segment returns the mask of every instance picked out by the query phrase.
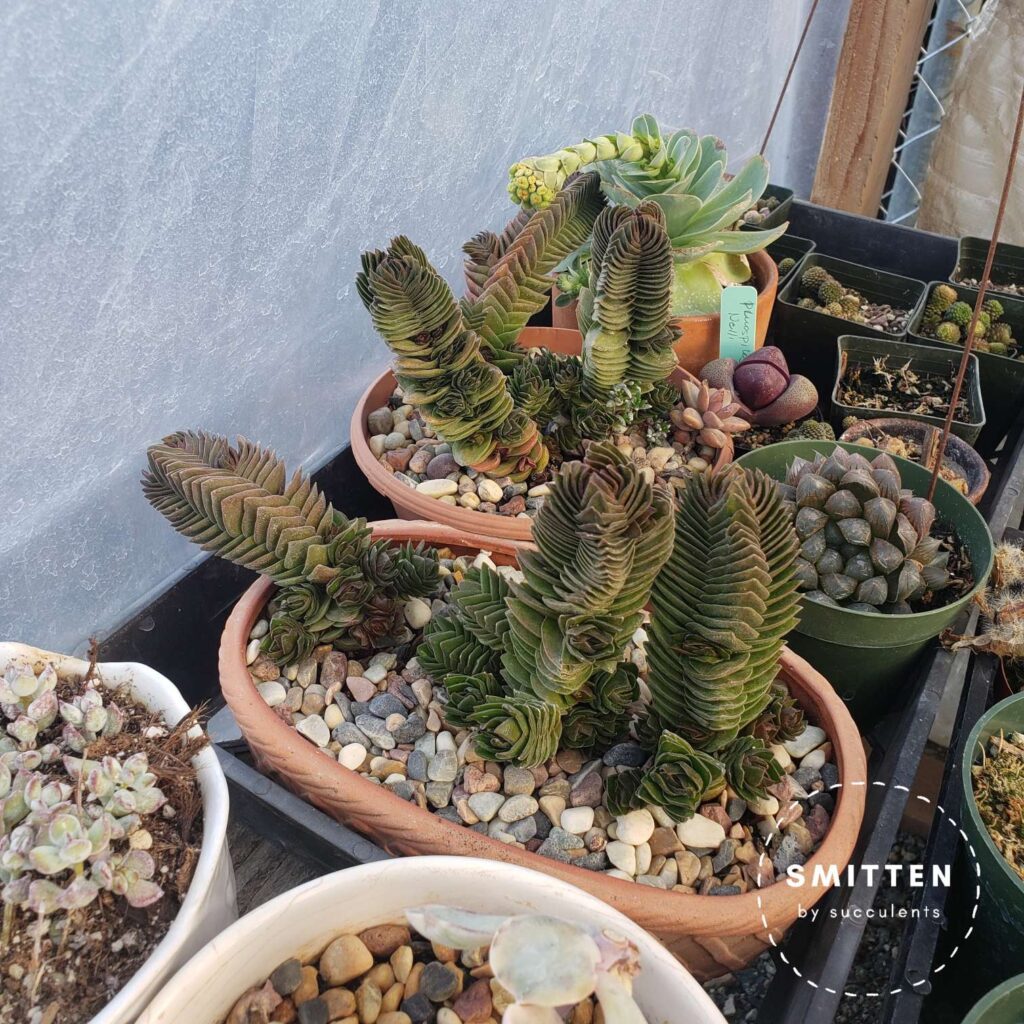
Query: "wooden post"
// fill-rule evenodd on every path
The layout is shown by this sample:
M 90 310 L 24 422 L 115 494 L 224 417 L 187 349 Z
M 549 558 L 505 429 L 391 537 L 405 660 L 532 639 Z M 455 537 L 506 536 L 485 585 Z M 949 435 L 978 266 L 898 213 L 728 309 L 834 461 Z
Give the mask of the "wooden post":
M 849 15 L 836 75 L 826 128 L 810 200 L 821 205 L 874 217 L 877 213 L 929 15 L 934 0 L 851 0 Z

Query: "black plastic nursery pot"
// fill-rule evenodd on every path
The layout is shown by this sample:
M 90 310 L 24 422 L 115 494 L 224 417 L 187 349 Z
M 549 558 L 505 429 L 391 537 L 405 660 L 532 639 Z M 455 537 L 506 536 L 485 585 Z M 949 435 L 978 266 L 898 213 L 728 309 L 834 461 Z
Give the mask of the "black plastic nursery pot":
M 776 303 L 773 324 L 777 344 L 784 352 L 791 372 L 805 375 L 816 381 L 834 379 L 837 365 L 835 342 L 843 335 L 862 329 L 879 339 L 901 340 L 905 335 L 905 330 L 893 333 L 863 327 L 845 319 L 799 306 L 800 294 L 800 276 L 812 266 L 821 266 L 846 286 L 854 289 L 873 302 L 908 310 L 912 317 L 925 296 L 925 283 L 921 281 L 828 256 L 817 249 L 804 259 L 799 275 L 792 275 L 785 287 L 780 289 Z
M 1009 283 L 1024 290 L 1024 246 L 998 242 L 991 271 L 989 291 L 1002 294 Z M 948 279 L 955 284 L 965 279 L 980 281 L 986 261 L 990 240 L 972 236 L 959 238 L 957 264 Z M 1023 293 L 1017 292 L 1018 298 Z
M 907 684 L 917 659 L 935 638 L 956 619 L 988 579 L 993 559 L 993 540 L 987 524 L 971 503 L 940 479 L 934 498 L 939 521 L 952 525 L 968 553 L 974 577 L 973 586 L 960 597 L 938 608 L 909 615 L 891 615 L 836 608 L 805 600 L 801 602 L 800 622 L 788 640 L 790 647 L 826 676 L 848 706 L 859 726 L 866 728 L 888 709 Z M 758 469 L 781 481 L 796 457 L 812 460 L 818 453 L 829 453 L 838 444 L 846 450 L 865 454 L 861 445 L 824 441 L 786 441 L 760 448 L 741 457 L 737 463 L 751 469 Z M 926 496 L 931 473 L 915 463 L 896 457 L 904 487 L 921 496 Z
M 990 737 L 1013 732 L 1024 732 L 1024 693 L 1018 693 L 994 705 L 976 723 L 965 745 L 960 774 L 963 791 L 962 825 L 967 838 L 967 849 L 962 852 L 956 888 L 958 919 L 971 924 L 982 941 L 964 942 L 960 954 L 964 959 L 956 968 L 956 981 L 970 986 L 972 992 L 982 991 L 1004 981 L 1024 966 L 1024 881 L 1011 867 L 992 840 L 979 812 L 972 785 L 972 767 L 982 759 Z M 1018 1020 L 1024 1020 L 1024 992 L 1018 991 Z M 972 912 L 977 895 L 977 913 Z M 986 937 L 999 940 L 985 942 Z
M 996 987 L 979 1000 L 964 1019 L 962 1024 L 1020 1024 L 1024 1019 L 1024 974 L 1019 974 Z
M 1020 401 L 1024 394 L 1024 346 L 1018 358 L 973 349 L 978 361 L 981 391 L 986 418 L 986 422 L 975 446 L 984 456 L 993 453 L 1012 425 L 1017 414 Z M 1024 345 L 1024 299 L 1000 295 L 999 300 L 1004 308 L 1003 320 L 1011 327 L 1014 337 L 1019 338 Z M 927 301 L 927 297 L 911 321 L 908 336 L 915 343 L 943 349 L 959 350 L 961 346 L 951 344 L 923 334 L 921 326 Z M 963 285 L 955 285 L 962 299 L 973 306 L 979 290 Z M 926 296 L 930 297 L 935 287 L 945 282 L 934 281 L 929 284 Z
M 784 275 L 780 270 L 778 288 L 780 292 L 792 278 L 796 274 L 801 270 L 804 258 L 814 251 L 817 244 L 812 240 L 791 235 L 787 233 L 768 246 L 765 250 L 777 265 L 786 258 L 791 258 L 795 260 L 795 264 Z
M 741 224 L 741 228 L 749 230 L 758 230 L 772 228 L 784 223 L 787 219 L 794 199 L 794 191 L 789 188 L 768 183 L 761 198 L 775 198 L 779 204 L 759 224 Z
M 940 428 L 944 426 L 945 417 L 910 413 L 894 409 L 874 409 L 844 404 L 839 399 L 840 384 L 848 372 L 855 367 L 869 367 L 877 358 L 886 357 L 892 370 L 909 361 L 912 371 L 953 380 L 958 372 L 960 357 L 946 356 L 932 347 L 904 342 L 881 341 L 873 337 L 845 335 L 837 340 L 837 367 L 831 398 L 833 427 L 840 428 L 844 418 L 871 419 L 887 417 L 924 422 Z M 986 422 L 977 357 L 971 354 L 964 386 L 970 417 L 965 421 L 953 420 L 952 432 L 969 444 L 974 445 Z

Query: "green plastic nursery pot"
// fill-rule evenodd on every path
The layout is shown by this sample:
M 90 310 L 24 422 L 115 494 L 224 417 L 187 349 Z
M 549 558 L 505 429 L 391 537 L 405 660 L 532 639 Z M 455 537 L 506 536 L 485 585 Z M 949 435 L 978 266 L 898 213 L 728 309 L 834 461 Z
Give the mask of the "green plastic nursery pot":
M 768 183 L 764 191 L 763 198 L 775 198 L 778 202 L 778 206 L 758 224 L 741 224 L 741 229 L 752 230 L 761 230 L 776 227 L 786 221 L 794 198 L 794 193 L 792 189 Z
M 776 343 L 785 354 L 790 371 L 808 376 L 822 391 L 824 383 L 834 380 L 836 369 L 836 342 L 838 338 L 862 327 L 848 320 L 799 306 L 800 292 L 800 275 L 793 274 L 784 288 L 780 288 L 773 324 Z M 925 297 L 925 283 L 832 257 L 816 251 L 806 257 L 801 267 L 801 274 L 812 266 L 821 266 L 847 287 L 855 289 L 871 301 L 909 310 L 912 316 Z M 906 332 L 890 333 L 867 328 L 868 332 L 879 339 L 900 340 Z
M 778 265 L 784 258 L 792 258 L 797 262 L 784 276 L 780 270 L 778 286 L 780 290 L 802 269 L 804 258 L 815 250 L 817 244 L 812 240 L 798 237 L 787 233 L 768 246 L 765 250 Z
M 888 408 L 881 410 L 847 405 L 838 400 L 840 384 L 850 367 L 869 367 L 879 357 L 888 357 L 888 367 L 894 369 L 909 361 L 911 370 L 923 374 L 931 374 L 953 380 L 958 372 L 960 356 L 948 356 L 933 347 L 904 342 L 884 341 L 871 337 L 844 335 L 837 342 L 838 364 L 831 398 L 833 427 L 841 427 L 842 421 L 850 416 L 860 419 L 886 417 L 924 422 L 940 428 L 944 426 L 945 416 L 933 416 L 910 413 Z M 967 421 L 953 420 L 952 432 L 969 444 L 974 445 L 986 422 L 977 357 L 971 354 L 964 385 L 969 414 Z
M 983 586 L 992 567 L 994 545 L 988 526 L 970 502 L 940 479 L 934 498 L 939 520 L 953 525 L 969 556 L 974 575 L 974 586 L 956 600 L 942 607 L 910 615 L 891 615 L 834 608 L 806 600 L 802 601 L 800 622 L 788 639 L 789 645 L 826 677 L 847 704 L 862 731 L 884 713 L 910 681 L 915 661 L 936 637 L 953 622 Z M 795 458 L 813 459 L 818 453 L 829 453 L 837 446 L 866 455 L 863 445 L 825 441 L 785 441 L 759 448 L 739 458 L 738 465 L 761 470 L 780 482 Z M 921 497 L 927 494 L 931 473 L 915 463 L 894 456 L 900 470 L 903 486 Z
M 978 1001 L 963 1020 L 963 1024 L 1022 1024 L 1024 1020 L 1024 973 L 1009 979 L 990 991 Z
M 969 858 L 963 858 L 962 873 L 958 878 L 958 902 L 964 922 L 970 918 L 976 888 L 980 882 L 977 914 L 973 921 L 974 935 L 961 945 L 965 962 L 958 966 L 957 977 L 981 990 L 1001 982 L 1024 965 L 1024 882 L 1009 865 L 992 840 L 980 815 L 973 793 L 971 766 L 979 761 L 985 745 L 992 736 L 1013 731 L 1024 732 L 1024 692 L 1005 699 L 988 710 L 979 720 L 968 738 L 961 767 L 961 779 L 964 791 L 962 824 L 977 863 L 977 871 Z M 1024 1021 L 1024 991 L 1018 978 L 1017 1004 L 1018 1022 Z
M 972 353 L 977 357 L 980 377 L 981 394 L 987 421 L 975 445 L 985 457 L 992 455 L 1009 430 L 1019 410 L 1019 403 L 1024 394 L 1024 358 L 1016 358 L 976 350 Z M 1007 295 L 998 297 L 1004 309 L 1002 320 L 1009 324 L 1015 338 L 1019 338 L 1024 346 L 1024 300 Z M 909 336 L 914 343 L 944 349 L 961 350 L 958 346 L 923 335 L 921 325 L 928 299 L 920 307 L 910 323 Z M 973 306 L 979 290 L 962 285 L 956 285 L 961 298 Z M 936 281 L 928 284 L 928 297 L 941 282 Z
M 1012 284 L 1024 288 L 1024 246 L 998 242 L 990 277 L 989 291 L 1002 294 L 1007 284 Z M 958 262 L 949 279 L 955 284 L 964 279 L 980 281 L 987 256 L 990 240 L 972 236 L 963 236 L 958 241 Z

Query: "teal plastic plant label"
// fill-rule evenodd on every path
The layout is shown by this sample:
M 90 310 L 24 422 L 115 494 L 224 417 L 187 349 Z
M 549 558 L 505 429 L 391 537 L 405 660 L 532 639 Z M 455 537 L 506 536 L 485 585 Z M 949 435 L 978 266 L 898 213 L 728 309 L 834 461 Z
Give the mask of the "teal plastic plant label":
M 749 285 L 732 285 L 723 289 L 721 303 L 719 356 L 724 357 L 732 357 L 738 361 L 752 353 L 755 348 L 757 306 L 757 289 Z

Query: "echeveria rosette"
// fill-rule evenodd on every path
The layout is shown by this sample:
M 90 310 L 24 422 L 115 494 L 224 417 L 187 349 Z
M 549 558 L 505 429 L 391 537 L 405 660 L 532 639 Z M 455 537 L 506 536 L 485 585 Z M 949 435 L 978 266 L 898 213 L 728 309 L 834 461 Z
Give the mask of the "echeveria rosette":
M 709 734 L 705 747 L 714 751 L 734 738 L 768 706 L 785 635 L 797 622 L 797 604 L 795 568 L 797 546 L 786 505 L 774 485 L 762 474 L 731 465 L 719 474 L 692 476 L 678 494 L 673 553 L 653 583 L 648 645 L 649 684 L 656 713 L 669 727 L 690 723 Z
M 761 740 L 749 735 L 744 735 L 736 738 L 720 751 L 719 756 L 724 767 L 726 779 L 732 790 L 742 799 L 748 802 L 765 798 L 768 794 L 767 787 L 782 780 L 784 770 L 775 759 L 771 751 Z
M 701 804 L 719 795 L 726 786 L 724 767 L 715 756 L 695 748 L 681 736 L 667 730 L 662 733 L 653 761 L 650 765 L 609 776 L 606 782 L 606 806 L 615 815 L 652 804 L 663 808 L 678 823 L 694 817 Z
M 769 230 L 740 231 L 734 227 L 745 212 L 761 197 L 768 183 L 768 163 L 760 156 L 753 156 L 732 178 L 725 178 L 727 155 L 723 142 L 714 136 L 698 136 L 687 128 L 664 136 L 655 118 L 647 113 L 636 118 L 629 134 L 618 133 L 589 140 L 547 156 L 526 158 L 510 168 L 509 192 L 514 201 L 531 208 L 543 207 L 573 172 L 592 165 L 600 174 L 604 191 L 614 204 L 635 207 L 648 199 L 663 209 L 675 263 L 672 308 L 674 317 L 718 312 L 722 287 L 730 283 L 743 283 L 751 277 L 746 255 L 762 250 L 785 232 L 788 223 Z
M 508 694 L 481 702 L 471 716 L 476 729 L 476 749 L 487 760 L 508 761 L 527 767 L 534 767 L 552 758 L 557 752 L 561 735 L 562 711 L 557 705 L 533 697 L 520 694 Z
M 582 461 L 563 464 L 551 485 L 551 490 L 534 523 L 533 538 L 535 549 L 522 552 L 519 561 L 525 579 L 515 585 L 507 602 L 510 626 L 508 647 L 502 658 L 502 673 L 514 691 L 528 693 L 566 708 L 596 670 L 613 671 L 639 622 L 654 576 L 667 557 L 672 540 L 672 510 L 669 492 L 662 484 L 649 484 L 640 471 L 613 444 L 591 444 Z
M 751 734 L 767 744 L 795 740 L 806 728 L 806 719 L 802 710 L 783 685 L 777 683 L 772 686 L 769 704 L 751 726 Z

